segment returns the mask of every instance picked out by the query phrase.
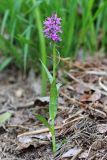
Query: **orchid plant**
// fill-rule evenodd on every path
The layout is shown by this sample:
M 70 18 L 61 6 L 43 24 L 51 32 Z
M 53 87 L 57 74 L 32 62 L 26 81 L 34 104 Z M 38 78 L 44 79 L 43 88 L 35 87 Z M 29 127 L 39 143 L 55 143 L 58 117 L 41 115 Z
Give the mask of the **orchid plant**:
M 57 60 L 57 51 L 56 46 L 57 48 L 57 43 L 61 41 L 61 39 L 59 35 L 59 33 L 62 33 L 61 28 L 61 18 L 59 18 L 58 19 L 57 14 L 54 14 L 50 17 L 46 18 L 46 19 L 43 24 L 44 24 L 44 31 L 43 31 L 46 38 L 50 39 L 52 41 L 53 47 L 53 74 L 52 76 L 50 72 L 49 72 L 47 68 L 43 63 L 44 62 L 41 62 L 43 67 L 45 70 L 49 79 L 51 85 L 50 94 L 49 112 L 50 119 L 50 123 L 48 123 L 48 122 L 43 116 L 39 115 L 37 115 L 37 118 L 42 122 L 48 127 L 50 131 L 52 136 L 53 152 L 57 151 L 56 150 L 56 146 L 55 133 L 55 118 L 57 113 L 58 103 L 58 96 L 59 84 L 58 86 L 56 82 L 57 76 L 56 78 L 57 63 L 58 65 Z

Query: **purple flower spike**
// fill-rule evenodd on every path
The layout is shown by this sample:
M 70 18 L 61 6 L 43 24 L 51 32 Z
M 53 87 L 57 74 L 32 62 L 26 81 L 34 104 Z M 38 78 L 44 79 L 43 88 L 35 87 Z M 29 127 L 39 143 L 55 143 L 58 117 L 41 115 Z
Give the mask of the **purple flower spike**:
M 57 15 L 58 14 L 53 14 L 52 17 L 47 17 L 45 22 L 44 23 L 44 33 L 46 37 L 56 42 L 61 41 L 61 39 L 58 34 L 58 33 L 62 33 L 61 28 L 60 24 L 61 26 L 61 21 L 60 23 L 61 19 L 62 18 L 58 18 Z

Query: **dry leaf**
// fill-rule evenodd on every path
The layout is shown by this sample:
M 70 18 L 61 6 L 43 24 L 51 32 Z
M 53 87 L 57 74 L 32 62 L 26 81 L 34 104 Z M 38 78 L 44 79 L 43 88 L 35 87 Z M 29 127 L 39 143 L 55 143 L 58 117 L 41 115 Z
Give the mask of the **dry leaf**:
M 87 88 L 80 84 L 76 84 L 75 89 L 77 93 L 84 94 L 84 93 L 87 89 Z
M 100 99 L 101 97 L 101 92 L 97 92 L 95 91 L 90 97 L 88 100 L 89 101 L 95 102 L 96 101 Z
M 98 132 L 101 133 L 106 133 L 107 131 L 107 124 L 98 124 L 97 127 Z
M 40 146 L 43 145 L 49 144 L 49 141 L 46 141 L 38 139 L 39 138 L 41 137 L 29 136 L 21 136 L 23 137 L 19 137 L 17 138 L 18 142 L 18 145 L 17 150 L 21 150 L 27 148 L 32 145 L 32 146 L 36 147 L 35 148 Z
M 90 96 L 89 94 L 85 94 L 81 96 L 80 95 L 80 100 L 81 102 L 85 102 L 89 100 Z
M 73 148 L 68 151 L 62 155 L 62 158 L 66 158 L 74 156 L 78 154 L 81 150 L 81 148 L 74 147 L 76 148 Z

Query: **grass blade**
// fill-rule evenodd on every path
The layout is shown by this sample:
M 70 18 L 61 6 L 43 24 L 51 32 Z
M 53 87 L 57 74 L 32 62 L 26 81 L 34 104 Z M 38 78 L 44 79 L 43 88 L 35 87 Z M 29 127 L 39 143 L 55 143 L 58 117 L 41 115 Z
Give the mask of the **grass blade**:
M 12 59 L 10 56 L 9 59 L 8 57 L 5 61 L 4 59 L 4 63 L 3 61 L 0 65 L 0 73 L 2 71 L 11 63 Z
M 40 44 L 39 48 L 40 46 L 41 55 L 41 59 L 44 64 L 47 65 L 47 56 L 46 52 L 45 39 L 44 37 L 42 23 L 41 15 L 38 5 L 34 10 L 36 21 L 37 26 L 38 30 Z M 46 73 L 44 71 L 43 67 L 42 69 L 42 74 L 41 72 L 42 76 L 42 95 L 45 95 L 46 93 L 46 82 L 47 84 L 46 80 L 47 82 Z M 37 1 L 33 0 L 32 0 L 33 4 L 34 6 Z
M 24 47 L 24 72 L 26 75 L 27 65 L 27 61 L 29 50 L 29 43 L 26 43 Z M 26 36 L 26 40 L 30 41 L 28 40 L 30 40 L 31 32 L 32 18 L 30 16 L 30 21 L 29 19 L 30 23 L 27 29 Z
M 6 22 L 9 14 L 9 10 L 6 10 L 4 16 L 1 26 L 1 34 L 3 35 L 5 27 L 6 27 Z
M 64 52 L 64 56 L 67 57 L 69 55 L 70 49 L 72 45 L 73 38 L 74 32 L 74 28 L 76 21 L 75 17 L 76 15 L 77 4 L 77 0 L 73 1 L 75 0 L 71 0 L 70 3 L 70 10 L 69 8 L 70 12 L 69 18 L 68 22 L 69 21 L 65 27 L 68 28 L 66 31 L 67 32 L 66 35 L 67 40 Z M 69 26 L 69 28 L 67 27 Z M 69 22 L 69 25 L 68 24 Z

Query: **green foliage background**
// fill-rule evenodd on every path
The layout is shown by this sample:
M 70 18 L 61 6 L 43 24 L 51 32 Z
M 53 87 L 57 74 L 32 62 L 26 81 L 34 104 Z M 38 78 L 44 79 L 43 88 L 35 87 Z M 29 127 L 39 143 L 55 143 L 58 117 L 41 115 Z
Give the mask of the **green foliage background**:
M 83 58 L 86 56 L 87 52 L 93 55 L 93 54 L 101 49 L 105 54 L 107 50 L 107 42 L 106 38 L 107 34 L 107 19 L 106 21 L 107 13 L 107 0 L 0 0 L 0 53 L 4 55 L 7 58 L 0 65 L 0 70 L 4 69 L 11 62 L 15 63 L 18 67 L 22 69 L 26 72 L 30 68 L 34 67 L 35 69 L 40 67 L 39 58 L 46 66 L 49 55 L 50 57 L 52 53 L 49 40 L 44 39 L 43 31 L 43 22 L 47 16 L 51 16 L 53 12 L 57 12 L 58 16 L 62 18 L 62 28 L 63 32 L 62 37 L 62 41 L 59 45 L 58 49 L 62 57 L 67 57 L 69 56 L 73 58 L 77 57 L 80 50 L 82 47 L 83 54 Z M 46 76 L 42 68 L 42 78 L 45 85 L 46 81 Z
M 38 17 L 41 23 L 42 23 L 46 17 L 51 15 L 55 11 L 58 15 L 58 16 L 62 18 L 62 28 L 63 32 L 62 37 L 62 41 L 59 48 L 61 55 L 65 57 L 70 56 L 72 57 L 76 55 L 81 46 L 86 52 L 87 49 L 90 53 L 94 53 L 95 50 L 96 52 L 99 48 L 103 48 L 106 52 L 106 45 L 107 19 L 106 21 L 107 13 L 107 0 L 25 0 L 1 0 L 0 5 L 0 49 L 5 56 L 13 57 L 14 61 L 18 66 L 23 67 L 23 64 L 29 68 L 32 64 L 36 64 L 37 58 L 41 58 L 41 47 L 42 43 L 45 43 L 45 47 L 47 52 L 43 54 L 51 54 L 50 50 L 49 43 L 44 41 L 40 43 L 40 36 L 38 32 L 40 25 L 37 21 Z M 39 14 L 35 12 L 38 10 Z

